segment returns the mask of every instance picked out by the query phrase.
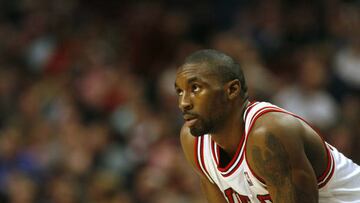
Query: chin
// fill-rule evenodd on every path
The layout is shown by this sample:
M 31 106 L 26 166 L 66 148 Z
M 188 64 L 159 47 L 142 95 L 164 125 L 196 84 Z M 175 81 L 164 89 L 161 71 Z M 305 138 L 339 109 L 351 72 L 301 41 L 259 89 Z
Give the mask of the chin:
M 209 133 L 203 129 L 197 128 L 195 127 L 194 127 L 190 128 L 190 130 L 191 134 L 195 137 L 199 137 L 203 135 Z

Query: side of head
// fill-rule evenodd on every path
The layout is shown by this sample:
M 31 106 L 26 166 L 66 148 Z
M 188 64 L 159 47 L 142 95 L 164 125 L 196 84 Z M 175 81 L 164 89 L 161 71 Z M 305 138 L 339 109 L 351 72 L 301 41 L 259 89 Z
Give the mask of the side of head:
M 228 120 L 234 110 L 240 108 L 242 103 L 248 98 L 246 82 L 243 73 L 239 64 L 229 56 L 221 52 L 214 50 L 201 50 L 195 52 L 188 56 L 178 70 L 175 84 L 175 88 L 179 97 L 179 107 L 183 112 L 185 121 L 196 117 L 196 123 L 193 119 L 192 122 L 187 122 L 193 135 L 201 135 L 207 133 L 214 133 Z

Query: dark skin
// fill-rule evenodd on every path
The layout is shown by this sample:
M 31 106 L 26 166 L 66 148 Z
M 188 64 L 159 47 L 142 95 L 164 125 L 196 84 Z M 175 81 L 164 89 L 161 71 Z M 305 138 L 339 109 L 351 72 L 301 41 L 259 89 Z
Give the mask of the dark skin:
M 269 112 L 258 118 L 251 131 L 247 142 L 246 155 L 248 163 L 257 175 L 264 180 L 273 202 L 277 203 L 318 202 L 317 177 L 321 175 L 326 168 L 328 159 L 323 142 L 313 129 L 298 118 L 280 112 Z M 233 157 L 244 132 L 243 113 L 249 102 L 240 96 L 241 90 L 240 82 L 236 79 L 222 84 L 212 69 L 203 64 L 185 64 L 178 69 L 175 85 L 178 96 L 179 107 L 185 114 L 185 123 L 180 132 L 181 143 L 186 158 L 200 176 L 201 187 L 210 203 L 218 203 L 227 202 L 218 187 L 212 183 L 197 169 L 194 158 L 194 142 L 195 138 L 192 132 L 201 132 L 210 133 L 212 138 L 229 157 Z M 215 126 L 205 130 L 208 123 Z M 208 122 L 205 118 L 213 119 L 217 122 Z M 193 115 L 187 117 L 187 113 Z M 195 119 L 192 119 L 195 114 Z

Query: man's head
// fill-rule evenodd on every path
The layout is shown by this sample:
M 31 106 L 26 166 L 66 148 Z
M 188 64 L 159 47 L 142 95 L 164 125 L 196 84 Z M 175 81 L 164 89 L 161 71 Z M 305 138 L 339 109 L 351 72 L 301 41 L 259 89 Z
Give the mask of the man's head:
M 200 136 L 207 133 L 214 133 L 218 131 L 231 116 L 235 110 L 241 108 L 241 104 L 247 100 L 247 87 L 245 81 L 244 76 L 239 64 L 230 57 L 223 53 L 215 50 L 200 50 L 192 54 L 186 58 L 184 64 L 180 66 L 178 70 L 175 84 L 175 88 L 178 94 L 179 107 L 183 112 L 186 123 L 194 136 Z

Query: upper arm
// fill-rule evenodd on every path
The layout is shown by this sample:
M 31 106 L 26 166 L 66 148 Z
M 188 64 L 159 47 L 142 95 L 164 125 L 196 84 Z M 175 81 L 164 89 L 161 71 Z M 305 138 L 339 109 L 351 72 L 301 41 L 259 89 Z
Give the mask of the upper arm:
M 214 184 L 210 182 L 207 178 L 200 170 L 197 166 L 195 158 L 195 140 L 196 138 L 192 136 L 190 132 L 188 127 L 184 126 L 183 126 L 180 133 L 180 139 L 183 151 L 184 151 L 185 157 L 200 177 L 200 184 L 203 191 L 209 203 L 226 203 L 226 201 L 218 187 Z
M 264 180 L 273 202 L 318 202 L 318 197 L 317 182 L 315 174 L 309 161 L 306 156 L 301 135 L 303 129 L 299 120 L 289 115 L 278 113 L 269 113 L 260 117 L 248 139 L 246 154 L 248 162 L 253 171 Z

